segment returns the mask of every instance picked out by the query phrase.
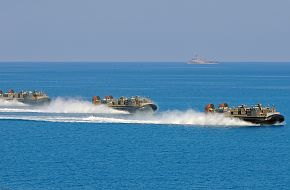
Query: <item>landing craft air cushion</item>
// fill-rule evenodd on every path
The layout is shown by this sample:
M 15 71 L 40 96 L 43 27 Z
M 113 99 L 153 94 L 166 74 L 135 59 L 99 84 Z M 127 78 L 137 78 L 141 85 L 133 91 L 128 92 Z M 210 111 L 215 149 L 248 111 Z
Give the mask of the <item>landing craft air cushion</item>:
M 12 90 L 12 89 L 5 93 L 4 94 L 2 90 L 0 90 L 0 100 L 7 101 L 15 101 L 30 105 L 38 105 L 47 104 L 51 101 L 47 94 L 43 93 L 45 92 L 35 91 L 37 90 L 31 91 L 22 91 L 17 93 Z
M 157 105 L 153 103 L 153 101 L 148 98 L 137 96 L 136 96 L 129 98 L 127 97 L 113 98 L 113 96 L 107 96 L 103 99 L 102 99 L 98 96 L 94 96 L 92 99 L 92 103 L 96 105 L 98 105 L 102 104 L 117 110 L 126 111 L 130 113 L 141 112 L 153 111 L 153 112 L 157 110 Z
M 205 112 L 208 113 L 217 113 L 222 114 L 226 117 L 238 118 L 244 121 L 249 122 L 256 124 L 266 125 L 281 124 L 283 123 L 285 119 L 283 115 L 276 111 L 275 107 L 264 107 L 260 104 L 259 104 L 252 106 L 241 105 L 237 107 L 235 107 L 229 108 L 228 104 L 227 103 L 223 103 L 222 105 L 221 103 L 217 109 L 213 104 L 208 104 L 205 108 Z

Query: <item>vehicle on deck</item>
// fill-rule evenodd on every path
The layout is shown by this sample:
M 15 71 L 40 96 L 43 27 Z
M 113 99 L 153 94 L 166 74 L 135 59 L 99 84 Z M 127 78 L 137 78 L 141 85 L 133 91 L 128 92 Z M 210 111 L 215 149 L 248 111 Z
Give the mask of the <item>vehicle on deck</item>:
M 100 105 L 102 104 L 117 110 L 126 111 L 130 112 L 131 113 L 149 111 L 153 111 L 153 112 L 157 110 L 157 106 L 151 99 L 143 97 L 138 96 L 128 97 L 113 98 L 113 96 L 109 95 L 111 96 L 106 96 L 104 97 L 106 98 L 102 99 L 98 96 L 93 96 L 92 101 L 92 103 L 96 105 Z
M 17 101 L 25 104 L 32 105 L 38 105 L 50 103 L 51 100 L 50 99 L 48 95 L 43 92 L 34 90 L 35 91 L 26 91 L 14 92 L 14 90 L 10 89 L 9 91 L 4 93 L 1 89 L 0 92 L 0 102 L 1 100 L 6 101 Z
M 256 124 L 267 125 L 279 124 L 283 123 L 285 119 L 283 115 L 278 112 L 277 112 L 275 107 L 264 107 L 260 104 L 257 104 L 253 106 L 239 105 L 241 106 L 230 108 L 227 103 L 222 103 L 224 104 L 220 104 L 218 108 L 215 108 L 214 104 L 208 104 L 205 108 L 205 112 L 208 113 L 218 113 L 222 114 L 227 117 L 231 117 L 240 119 L 244 121 L 249 122 Z

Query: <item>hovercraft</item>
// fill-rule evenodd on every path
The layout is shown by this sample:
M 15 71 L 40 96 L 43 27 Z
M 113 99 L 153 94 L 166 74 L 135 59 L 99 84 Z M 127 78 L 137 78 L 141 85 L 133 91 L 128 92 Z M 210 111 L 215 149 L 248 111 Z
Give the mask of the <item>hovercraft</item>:
M 264 107 L 260 104 L 257 104 L 253 106 L 240 105 L 240 106 L 230 108 L 227 103 L 223 103 L 222 105 L 221 103 L 217 109 L 213 104 L 208 104 L 205 108 L 205 112 L 208 113 L 218 113 L 222 114 L 226 117 L 231 117 L 240 119 L 244 121 L 254 123 L 254 124 L 267 125 L 281 124 L 283 123 L 285 119 L 283 115 L 278 112 L 277 112 L 275 107 Z
M 125 97 L 123 96 L 119 98 L 113 98 L 113 96 L 109 95 L 111 96 L 106 96 L 104 97 L 106 98 L 102 99 L 98 96 L 93 96 L 92 101 L 93 104 L 98 105 L 107 105 L 107 106 L 117 110 L 126 111 L 130 113 L 141 112 L 154 112 L 157 110 L 157 106 L 151 99 L 143 97 L 137 96 L 130 97 Z
M 34 90 L 35 91 L 25 91 L 15 92 L 14 90 L 10 89 L 9 91 L 4 93 L 1 89 L 0 92 L 0 100 L 7 101 L 17 101 L 25 104 L 32 105 L 40 105 L 50 103 L 51 100 L 50 99 L 48 95 L 43 92 Z

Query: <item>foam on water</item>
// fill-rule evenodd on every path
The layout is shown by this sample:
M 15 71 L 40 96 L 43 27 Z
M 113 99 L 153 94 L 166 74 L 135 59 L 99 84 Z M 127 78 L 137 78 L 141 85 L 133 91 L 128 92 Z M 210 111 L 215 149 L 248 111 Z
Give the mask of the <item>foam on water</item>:
M 16 115 L 10 115 L 0 116 L 0 119 L 19 120 L 41 121 L 56 122 L 86 123 L 120 123 L 143 124 L 155 124 L 184 125 L 207 126 L 252 126 L 252 124 L 236 119 L 231 118 L 227 118 L 220 115 L 209 115 L 202 113 L 195 112 L 190 110 L 184 112 L 180 111 L 174 111 L 163 112 L 159 114 L 155 114 L 150 116 L 144 115 L 143 117 L 139 116 L 131 115 L 120 115 L 100 116 L 96 115 L 88 116 L 68 116 L 58 115 L 50 116 L 52 115 L 46 116 L 38 116 L 34 115 L 30 116 Z M 174 115 L 178 112 L 179 115 Z
M 229 126 L 239 126 L 252 125 L 247 122 L 232 118 L 224 117 L 223 115 L 217 114 L 208 114 L 199 112 L 189 109 L 190 110 L 183 111 L 175 110 L 171 111 L 161 112 L 160 114 L 152 115 L 148 115 L 144 117 L 145 121 L 148 121 L 152 123 L 159 124 L 167 124 L 186 125 L 201 125 L 203 126 L 208 125 Z M 134 118 L 142 121 L 143 116 L 139 115 L 135 115 Z
M 187 125 L 210 126 L 248 126 L 253 124 L 236 119 L 224 117 L 224 116 L 216 114 L 208 114 L 197 112 L 193 110 L 181 111 L 176 110 L 174 111 L 169 111 L 163 112 L 156 114 L 142 114 L 132 115 L 124 117 L 104 118 L 105 117 L 92 116 L 85 119 L 85 120 L 95 122 L 99 122 L 122 123 L 129 123 L 150 124 L 158 124 L 181 125 Z
M 108 107 L 104 105 L 94 105 L 90 102 L 76 99 L 68 98 L 70 99 L 59 98 L 57 98 L 48 105 L 41 107 L 37 108 L 42 112 L 55 113 L 101 113 L 116 114 L 127 113 L 125 112 L 116 110 Z
M 96 113 L 117 114 L 127 114 L 127 112 L 119 111 L 108 107 L 104 105 L 94 105 L 90 102 L 72 98 L 61 98 L 59 97 L 52 101 L 50 104 L 36 107 L 34 106 L 28 106 L 22 103 L 15 101 L 11 102 L 5 101 L 0 102 L 0 112 L 22 112 L 49 113 Z M 22 107 L 18 107 L 19 104 Z
M 87 101 L 69 98 L 70 99 L 57 98 L 48 105 L 38 107 L 28 106 L 24 106 L 24 104 L 17 102 L 0 102 L 0 112 L 5 113 L 5 114 L 0 115 L 0 119 L 23 120 L 43 121 L 54 122 L 75 122 L 98 123 L 124 123 L 147 124 L 158 124 L 181 125 L 215 126 L 249 126 L 249 123 L 236 119 L 228 118 L 218 114 L 207 114 L 195 111 L 190 109 L 185 111 L 174 110 L 156 113 L 155 114 L 145 113 L 129 114 L 126 112 L 115 110 L 104 105 L 96 106 Z

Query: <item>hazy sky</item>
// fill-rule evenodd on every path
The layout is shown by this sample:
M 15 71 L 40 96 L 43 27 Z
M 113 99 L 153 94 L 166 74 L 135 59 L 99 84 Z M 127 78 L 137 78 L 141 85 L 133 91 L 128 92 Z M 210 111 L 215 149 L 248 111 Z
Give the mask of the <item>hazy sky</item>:
M 25 0 L 0 0 L 0 61 L 12 60 L 21 61 L 39 60 L 46 61 L 77 61 L 81 60 L 90 61 L 185 61 L 196 54 L 212 59 L 224 61 L 243 61 L 250 60 L 257 61 L 261 60 L 274 61 L 290 61 L 290 0 L 141 0 Z

